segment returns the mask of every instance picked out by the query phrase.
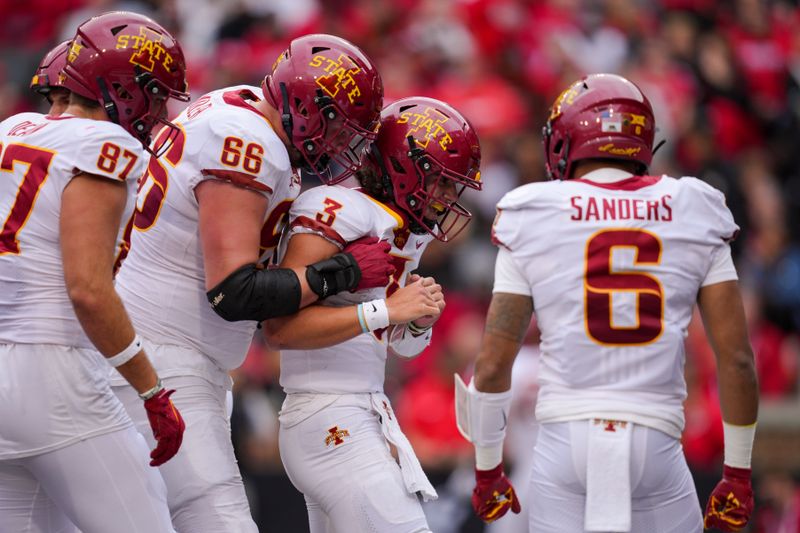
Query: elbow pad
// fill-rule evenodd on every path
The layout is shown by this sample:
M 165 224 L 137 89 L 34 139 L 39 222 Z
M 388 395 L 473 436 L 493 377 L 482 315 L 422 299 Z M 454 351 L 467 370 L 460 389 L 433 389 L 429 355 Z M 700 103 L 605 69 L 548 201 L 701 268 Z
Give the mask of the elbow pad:
M 292 269 L 259 269 L 252 263 L 243 266 L 233 272 L 216 286 L 207 292 L 207 298 L 213 310 L 226 321 L 254 320 L 259 321 L 290 315 L 299 311 L 301 299 L 301 287 L 299 279 Z
M 307 266 L 306 271 L 306 279 L 312 291 L 317 295 L 320 300 L 346 290 L 352 290 L 357 287 L 361 279 L 361 271 L 353 255 L 349 253 L 338 253 L 329 258 Z
M 432 336 L 432 329 L 428 329 L 419 336 L 415 336 L 409 331 L 407 327 L 398 325 L 393 330 L 389 338 L 388 345 L 396 355 L 406 358 L 412 358 L 418 355 L 430 344 Z

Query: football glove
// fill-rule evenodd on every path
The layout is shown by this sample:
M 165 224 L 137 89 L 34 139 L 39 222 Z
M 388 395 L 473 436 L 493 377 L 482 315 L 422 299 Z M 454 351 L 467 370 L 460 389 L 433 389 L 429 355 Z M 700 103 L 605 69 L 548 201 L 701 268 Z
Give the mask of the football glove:
M 487 523 L 495 521 L 505 515 L 510 508 L 515 514 L 520 514 L 521 506 L 513 487 L 503 471 L 503 464 L 501 463 L 492 470 L 475 470 L 476 482 L 472 496 L 472 506 L 477 516 Z
M 350 243 L 343 249 L 342 253 L 350 254 L 357 264 L 360 271 L 360 278 L 356 283 L 355 287 L 347 287 L 352 290 L 356 290 L 388 286 L 391 275 L 396 271 L 392 263 L 389 254 L 391 247 L 387 241 L 381 241 L 376 237 L 363 237 Z
M 724 465 L 722 479 L 711 493 L 706 507 L 704 521 L 704 528 L 708 529 L 714 527 L 726 532 L 733 532 L 741 530 L 748 522 L 754 506 L 753 494 L 751 484 L 751 469 L 745 468 L 737 468 Z
M 163 389 L 154 396 L 144 401 L 144 406 L 155 438 L 157 442 L 156 448 L 151 451 L 150 455 L 151 459 L 150 466 L 158 466 L 164 463 L 174 456 L 178 451 L 182 442 L 185 424 L 179 412 L 170 399 L 175 390 L 167 391 Z

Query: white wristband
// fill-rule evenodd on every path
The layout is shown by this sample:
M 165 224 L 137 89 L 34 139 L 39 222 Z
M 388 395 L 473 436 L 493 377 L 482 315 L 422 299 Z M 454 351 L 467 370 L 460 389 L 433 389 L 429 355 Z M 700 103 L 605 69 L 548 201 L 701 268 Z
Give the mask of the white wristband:
M 736 468 L 751 468 L 751 459 L 756 427 L 756 423 L 745 426 L 739 426 L 727 423 L 723 421 L 724 447 L 724 464 Z
M 363 313 L 367 328 L 370 331 L 374 331 L 378 329 L 387 328 L 390 324 L 388 310 L 384 299 L 376 299 L 362 304 Z
M 476 469 L 481 470 L 491 470 L 502 462 L 503 445 L 501 443 L 500 445 L 487 447 L 475 446 Z
M 137 333 L 130 344 L 124 349 L 116 355 L 106 358 L 109 364 L 114 367 L 118 367 L 126 363 L 142 350 L 142 340 Z

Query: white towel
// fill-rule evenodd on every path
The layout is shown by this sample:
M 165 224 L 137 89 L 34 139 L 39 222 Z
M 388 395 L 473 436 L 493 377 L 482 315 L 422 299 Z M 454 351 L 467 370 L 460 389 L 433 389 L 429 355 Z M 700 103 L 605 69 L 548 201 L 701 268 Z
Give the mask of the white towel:
M 587 492 L 585 514 L 585 530 L 593 532 L 630 532 L 631 526 L 630 449 L 631 445 L 632 423 L 623 421 L 594 419 L 590 421 L 587 456 L 587 477 L 586 482 Z
M 372 406 L 381 416 L 382 431 L 385 438 L 396 447 L 398 453 L 401 472 L 406 490 L 411 494 L 420 492 L 424 501 L 436 500 L 438 496 L 435 490 L 425 474 L 417 458 L 409 441 L 402 431 L 397 421 L 388 398 L 384 393 L 372 393 L 370 395 Z

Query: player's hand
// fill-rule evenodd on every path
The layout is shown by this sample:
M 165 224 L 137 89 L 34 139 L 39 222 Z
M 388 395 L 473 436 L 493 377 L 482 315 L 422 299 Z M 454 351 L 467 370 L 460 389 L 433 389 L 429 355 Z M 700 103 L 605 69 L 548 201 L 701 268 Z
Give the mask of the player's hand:
M 396 290 L 386 301 L 390 324 L 404 324 L 428 315 L 439 315 L 439 302 L 444 300 L 441 287 L 431 278 L 422 278 Z
M 376 237 L 363 237 L 350 243 L 343 249 L 342 253 L 348 253 L 353 257 L 360 271 L 360 278 L 353 290 L 357 290 L 387 286 L 395 269 L 391 261 L 391 257 L 388 253 L 392 247 L 385 241 L 381 241 Z
M 182 442 L 185 424 L 179 412 L 170 399 L 175 390 L 163 390 L 143 403 L 155 438 L 157 442 L 156 448 L 150 454 L 151 459 L 150 466 L 158 466 L 164 463 L 174 456 L 178 451 Z
M 503 471 L 503 464 L 501 463 L 492 470 L 475 470 L 476 476 L 476 484 L 472 496 L 472 506 L 477 516 L 487 523 L 495 521 L 505 515 L 510 508 L 515 514 L 520 514 L 521 506 L 513 487 Z
M 423 285 L 431 288 L 433 296 L 438 308 L 438 312 L 433 314 L 427 315 L 413 320 L 414 323 L 418 328 L 425 329 L 432 327 L 435 322 L 439 319 L 444 309 L 446 304 L 444 296 L 440 286 L 438 286 L 433 277 L 423 278 L 417 274 L 411 274 L 409 281 L 413 283 L 418 280 L 423 280 Z M 439 291 L 434 291 L 433 286 L 438 287 Z
M 704 521 L 704 528 L 708 529 L 713 527 L 726 532 L 733 532 L 741 530 L 748 522 L 754 506 L 753 494 L 751 483 L 751 469 L 730 467 L 724 464 L 722 479 L 711 493 L 706 507 Z

